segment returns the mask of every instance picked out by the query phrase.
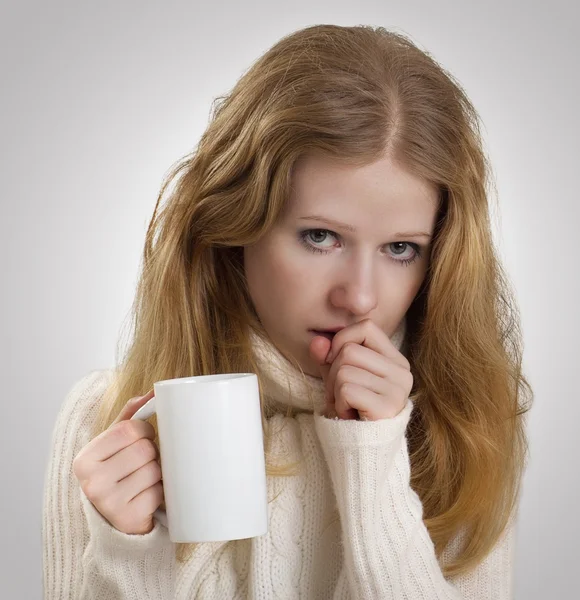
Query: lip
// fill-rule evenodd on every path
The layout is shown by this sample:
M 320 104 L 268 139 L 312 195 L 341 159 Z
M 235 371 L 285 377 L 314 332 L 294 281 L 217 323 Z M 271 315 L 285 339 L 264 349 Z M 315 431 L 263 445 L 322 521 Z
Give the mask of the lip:
M 325 333 L 336 333 L 345 328 L 345 326 L 336 326 L 338 327 L 319 329 L 311 329 L 310 331 L 320 332 Z
M 346 327 L 342 326 L 339 326 L 334 328 L 324 329 L 311 329 L 309 330 L 312 334 L 321 336 L 326 337 L 331 340 L 333 339 L 335 334 Z
M 326 332 L 314 330 L 309 330 L 309 331 L 313 337 L 324 337 L 332 342 L 333 338 L 334 338 L 335 334 L 330 332 Z

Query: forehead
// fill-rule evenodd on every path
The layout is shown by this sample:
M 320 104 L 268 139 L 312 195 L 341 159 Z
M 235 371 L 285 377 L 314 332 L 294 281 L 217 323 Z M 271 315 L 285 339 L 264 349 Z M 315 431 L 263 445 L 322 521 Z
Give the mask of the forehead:
M 439 195 L 437 187 L 431 183 L 419 178 L 390 158 L 384 158 L 361 167 L 344 164 L 321 156 L 308 156 L 300 159 L 293 170 L 291 195 L 288 208 L 290 215 L 300 217 L 305 211 L 341 219 L 353 219 L 362 224 L 366 221 L 370 225 L 388 224 L 383 220 L 391 221 L 395 220 L 417 225 L 430 226 L 437 210 Z

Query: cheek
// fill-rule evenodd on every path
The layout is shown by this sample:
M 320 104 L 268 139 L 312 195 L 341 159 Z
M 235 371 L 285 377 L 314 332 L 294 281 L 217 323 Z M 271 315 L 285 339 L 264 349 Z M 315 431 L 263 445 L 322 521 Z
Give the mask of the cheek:
M 398 319 L 405 314 L 415 297 L 419 289 L 424 278 L 421 273 L 414 272 L 410 271 L 408 267 L 394 266 L 388 265 L 379 280 L 376 290 L 378 295 L 378 304 L 377 317 L 381 319 L 381 322 L 387 323 L 391 322 L 398 323 Z
M 315 272 L 299 254 L 281 244 L 260 244 L 244 250 L 244 261 L 246 277 L 250 293 L 256 303 L 261 304 L 275 302 L 282 305 L 298 301 L 301 295 L 310 288 L 311 282 L 317 278 Z
M 425 268 L 419 271 L 413 279 L 409 287 L 408 294 L 408 298 L 409 304 L 413 300 L 419 291 L 422 285 L 425 280 L 426 274 L 427 269 Z
M 396 297 L 391 297 L 391 304 L 393 307 L 397 306 L 397 313 L 404 314 L 409 308 L 416 296 L 425 277 L 419 274 L 402 282 L 397 288 Z
M 313 282 L 316 278 L 314 269 L 308 269 L 300 260 L 293 256 L 280 254 L 279 255 L 271 254 L 270 265 L 265 283 L 271 290 L 281 304 L 287 305 L 292 303 L 299 305 L 303 297 L 307 295 L 313 288 Z

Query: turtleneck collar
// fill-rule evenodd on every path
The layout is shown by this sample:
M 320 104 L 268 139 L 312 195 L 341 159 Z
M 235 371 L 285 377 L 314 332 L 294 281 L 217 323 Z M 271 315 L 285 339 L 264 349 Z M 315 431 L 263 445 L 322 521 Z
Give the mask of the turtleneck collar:
M 287 359 L 269 339 L 264 339 L 252 331 L 250 335 L 254 357 L 259 368 L 259 376 L 262 393 L 267 400 L 267 404 L 274 411 L 287 409 L 291 407 L 301 412 L 320 413 L 324 407 L 325 388 L 322 379 L 304 373 Z M 390 339 L 397 349 L 401 350 L 406 335 L 406 318 L 404 317 Z

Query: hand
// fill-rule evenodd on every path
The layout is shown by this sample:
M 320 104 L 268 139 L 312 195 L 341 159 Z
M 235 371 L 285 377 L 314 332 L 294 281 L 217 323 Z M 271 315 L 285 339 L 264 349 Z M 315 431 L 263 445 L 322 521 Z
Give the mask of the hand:
M 100 434 L 83 447 L 73 461 L 73 471 L 79 482 L 82 490 L 101 515 L 119 531 L 129 534 L 144 534 L 153 530 L 153 513 L 162 503 L 164 498 L 161 471 L 158 461 L 159 451 L 153 440 L 155 436 L 155 431 L 152 425 L 145 421 L 131 419 L 134 413 L 153 396 L 153 390 L 144 396 L 130 399 L 109 428 Z
M 326 386 L 326 415 L 331 416 L 335 414 L 342 419 L 378 420 L 393 417 L 400 413 L 405 406 L 413 384 L 409 361 L 396 348 L 385 333 L 370 318 L 343 329 L 336 334 L 332 342 L 323 336 L 316 336 L 311 342 L 309 349 L 311 358 L 318 364 L 322 378 Z

